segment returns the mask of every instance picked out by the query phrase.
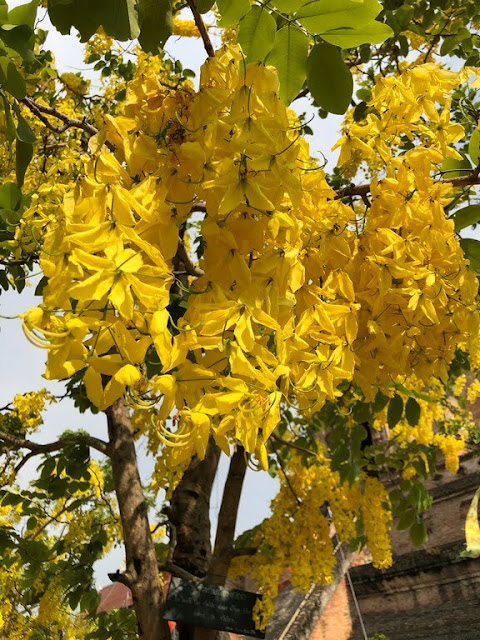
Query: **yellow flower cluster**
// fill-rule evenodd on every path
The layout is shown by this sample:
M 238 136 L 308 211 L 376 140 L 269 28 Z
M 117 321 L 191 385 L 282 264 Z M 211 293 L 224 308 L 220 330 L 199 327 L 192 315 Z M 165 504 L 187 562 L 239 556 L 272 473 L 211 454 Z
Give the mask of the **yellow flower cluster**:
M 368 105 L 368 113 L 364 120 L 355 123 L 353 119 L 353 109 L 347 114 L 344 134 L 332 149 L 341 148 L 338 164 L 348 168 L 350 174 L 354 175 L 360 163 L 365 161 L 372 169 L 376 170 L 389 163 L 404 138 L 437 152 L 429 155 L 432 161 L 440 164 L 445 157 L 462 158 L 452 145 L 463 137 L 464 131 L 462 125 L 450 122 L 451 92 L 460 84 L 468 79 L 468 71 L 453 72 L 431 62 L 426 64 L 405 68 L 399 75 L 378 78 Z M 442 108 L 441 113 L 437 109 L 437 104 Z
M 469 385 L 467 392 L 467 401 L 470 403 L 474 403 L 480 395 L 480 380 L 476 379 Z
M 9 415 L 17 418 L 21 423 L 24 429 L 31 432 L 38 428 L 43 423 L 42 412 L 44 411 L 46 403 L 50 404 L 56 401 L 53 395 L 44 388 L 38 391 L 15 395 L 13 402 L 13 408 Z
M 84 175 L 64 199 L 62 211 L 46 235 L 40 262 L 48 281 L 42 304 L 23 317 L 30 340 L 48 349 L 47 377 L 63 379 L 82 369 L 89 401 L 103 410 L 125 394 L 150 417 L 146 424 L 152 446 L 167 444 L 168 468 L 186 464 L 193 454 L 203 457 L 211 434 L 226 453 L 238 441 L 266 467 L 266 442 L 280 420 L 280 402 L 286 402 L 307 416 L 341 396 L 340 383 L 353 380 L 368 400 L 398 377 L 415 372 L 420 382 L 444 375 L 457 347 L 472 348 L 478 334 L 477 285 L 442 207 L 449 201 L 449 187 L 435 184 L 429 176 L 440 155 L 455 155 L 448 145 L 458 134 L 439 134 L 439 120 L 430 107 L 430 101 L 443 101 L 445 115 L 450 102 L 446 94 L 459 79 L 429 65 L 406 72 L 402 82 L 424 89 L 429 98 L 408 102 L 408 119 L 390 97 L 383 82 L 375 95 L 384 112 L 371 153 L 381 152 L 392 133 L 388 123 L 397 119 L 403 132 L 412 117 L 431 142 L 389 162 L 386 176 L 372 185 L 372 206 L 360 227 L 356 211 L 337 200 L 299 131 L 298 119 L 279 100 L 276 70 L 258 63 L 245 66 L 239 48 L 225 45 L 202 67 L 199 90 L 165 88 L 154 74 L 141 75 L 130 84 L 123 117 L 107 116 L 104 128 L 92 145 L 93 156 L 85 162 Z M 194 279 L 185 277 L 185 244 L 182 240 L 186 222 L 193 219 L 200 228 L 203 254 Z M 183 317 L 173 319 L 170 306 L 171 293 L 188 290 Z M 157 375 L 147 378 L 146 362 L 154 350 L 160 362 Z M 425 84 L 427 75 L 441 84 L 436 91 Z M 113 154 L 101 146 L 106 139 L 116 147 Z M 432 122 L 419 117 L 425 107 Z
M 256 606 L 257 625 L 262 628 L 272 612 L 273 599 L 278 593 L 279 577 L 287 572 L 291 583 L 297 589 L 307 593 L 312 584 L 327 584 L 332 581 L 336 558 L 334 551 L 339 542 L 347 543 L 362 533 L 366 534 L 368 547 L 371 551 L 374 565 L 380 568 L 388 567 L 392 561 L 389 535 L 392 519 L 388 494 L 382 483 L 375 478 L 363 477 L 352 485 L 340 482 L 339 473 L 331 471 L 328 459 L 321 453 L 311 466 L 306 465 L 295 454 L 288 464 L 287 477 L 280 477 L 281 485 L 280 492 L 271 504 L 272 515 L 261 524 L 252 544 L 260 550 L 252 560 L 234 559 L 233 572 L 252 574 L 263 594 L 263 600 Z M 359 521 L 363 523 L 363 532 L 357 530 Z
M 184 20 L 174 16 L 173 23 L 173 31 L 174 35 L 186 37 L 200 37 L 200 33 L 193 20 Z

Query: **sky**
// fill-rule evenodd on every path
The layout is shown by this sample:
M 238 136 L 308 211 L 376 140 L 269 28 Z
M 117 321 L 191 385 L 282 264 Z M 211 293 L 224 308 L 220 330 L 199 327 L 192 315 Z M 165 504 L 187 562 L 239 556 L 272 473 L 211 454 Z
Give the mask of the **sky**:
M 34 296 L 34 290 L 40 274 L 30 278 L 21 296 L 12 291 L 0 293 L 0 315 L 13 317 L 13 319 L 0 318 L 0 351 L 2 355 L 0 381 L 0 406 L 6 405 L 16 394 L 36 390 L 45 387 L 55 395 L 64 394 L 64 383 L 48 381 L 43 378 L 45 351 L 30 344 L 24 336 L 18 314 L 39 303 L 40 298 Z M 83 429 L 100 438 L 107 439 L 106 420 L 103 414 L 79 413 L 68 398 L 47 408 L 44 418 L 44 425 L 34 437 L 37 442 L 50 442 L 67 429 Z M 265 473 L 248 470 L 238 514 L 237 533 L 241 533 L 259 523 L 268 515 L 270 501 L 277 492 L 278 482 Z M 75 35 L 63 36 L 50 26 L 46 16 L 41 23 L 41 27 L 50 31 L 45 46 L 54 52 L 59 72 L 75 72 L 80 71 L 92 79 L 92 89 L 95 89 L 96 77 L 83 62 L 83 46 Z M 194 70 L 197 74 L 206 55 L 200 40 L 171 37 L 166 47 L 170 55 L 181 60 L 184 67 Z M 333 116 L 327 123 L 317 117 L 310 125 L 317 134 L 311 139 L 312 155 L 320 155 L 320 150 L 325 156 L 330 157 L 329 150 L 337 139 L 340 118 Z M 212 536 L 221 502 L 223 484 L 228 468 L 228 460 L 223 453 L 211 498 Z M 96 578 L 99 585 L 109 584 L 107 573 L 122 567 L 123 549 L 118 549 L 96 565 Z M 144 442 L 138 442 L 139 467 L 143 479 L 147 479 L 153 467 L 153 461 L 146 456 Z M 298 112 L 309 111 L 309 104 L 305 99 L 294 104 Z M 34 475 L 39 460 L 29 466 L 26 473 Z M 22 0 L 9 0 L 9 8 L 23 4 Z

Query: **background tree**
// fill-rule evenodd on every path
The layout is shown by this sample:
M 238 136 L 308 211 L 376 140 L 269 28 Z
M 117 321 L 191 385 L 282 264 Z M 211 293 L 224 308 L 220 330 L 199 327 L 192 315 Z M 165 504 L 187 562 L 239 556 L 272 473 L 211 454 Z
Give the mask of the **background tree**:
M 439 451 L 452 473 L 458 468 L 458 452 L 476 435 L 464 396 L 465 371 L 478 369 L 477 239 L 460 239 L 459 232 L 480 220 L 474 187 L 480 183 L 478 116 L 478 15 L 470 2 L 299 1 L 170 3 L 122 0 L 88 4 L 50 0 L 49 19 L 63 34 L 75 27 L 86 44 L 86 59 L 104 78 L 100 93 L 90 96 L 88 81 L 76 74 L 57 75 L 42 29 L 35 28 L 37 1 L 11 9 L 0 3 L 2 130 L 5 139 L 0 192 L 2 288 L 22 290 L 29 272 L 39 263 L 43 276 L 35 291 L 42 301 L 22 316 L 26 337 L 47 352 L 46 378 L 65 380 L 65 393 L 81 411 L 105 412 L 107 427 L 104 438 L 69 431 L 56 441 L 41 445 L 34 437 L 47 393 L 18 396 L 3 410 L 0 437 L 3 447 L 2 620 L 4 637 L 112 637 L 122 632 L 148 639 L 169 636 L 162 614 L 164 573 L 223 585 L 230 570 L 251 572 L 265 596 L 256 613 L 259 626 L 267 622 L 282 573 L 289 568 L 293 585 L 301 589 L 338 579 L 330 529 L 353 550 L 368 544 L 376 567 L 392 562 L 388 533 L 394 516 L 419 545 L 426 536 L 421 514 L 430 501 L 421 481 L 433 472 Z M 236 515 L 247 465 L 279 476 L 281 486 L 270 517 L 235 543 Z M 125 545 L 126 569 L 110 576 L 132 589 L 135 620 L 123 612 L 94 617 L 97 602 L 91 567 L 118 540 Z M 286 105 L 308 96 L 321 116 L 345 113 L 338 165 L 330 176 L 310 154 L 306 138 L 311 126 Z M 179 60 L 173 63 L 162 48 L 171 32 L 203 39 L 206 57 L 197 89 Z M 213 550 L 210 543 L 209 501 L 221 450 L 231 457 Z M 150 487 L 141 486 L 135 444 L 144 437 L 156 463 Z M 216 52 L 203 14 L 218 23 L 225 43 Z M 21 470 L 39 455 L 38 475 L 27 485 Z M 111 40 L 138 40 L 141 50 L 128 55 Z M 450 71 L 435 60 L 451 56 L 460 70 Z M 476 399 L 479 383 L 475 379 L 466 393 L 468 403 Z M 169 544 L 156 543 L 164 528 L 168 530 Z

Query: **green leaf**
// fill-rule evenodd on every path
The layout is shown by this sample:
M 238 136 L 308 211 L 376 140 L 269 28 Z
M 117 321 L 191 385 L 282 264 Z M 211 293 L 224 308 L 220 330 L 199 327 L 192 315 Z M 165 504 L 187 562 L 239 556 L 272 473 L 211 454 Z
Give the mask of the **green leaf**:
M 403 410 L 403 399 L 397 393 L 390 400 L 387 412 L 387 420 L 389 428 L 394 428 L 402 418 Z
M 9 58 L 2 56 L 0 59 L 0 84 L 12 95 L 19 100 L 23 99 L 26 94 L 26 84 L 23 76 L 19 73 L 14 64 Z
M 418 402 L 413 397 L 409 397 L 406 404 L 405 409 L 405 413 L 407 421 L 410 426 L 414 427 L 418 424 L 421 412 L 421 408 Z
M 6 129 L 7 139 L 10 144 L 15 140 L 16 136 L 16 128 L 14 120 L 11 111 L 10 105 L 5 95 L 2 95 L 2 100 L 3 104 L 6 123 Z
M 274 0 L 274 3 L 273 3 L 278 10 L 286 14 L 291 14 L 298 10 L 304 3 L 305 5 L 305 0 Z
M 353 90 L 353 80 L 350 72 L 342 58 L 338 49 L 328 43 L 319 43 L 312 48 L 307 63 L 307 83 L 310 91 L 317 104 L 332 113 L 339 114 L 345 113 L 351 101 Z
M 22 192 L 15 183 L 11 182 L 4 182 L 0 188 L 0 208 L 15 211 L 20 203 L 22 196 Z
M 251 6 L 249 0 L 217 0 L 217 7 L 220 14 L 221 18 L 218 24 L 222 27 L 228 27 L 234 24 L 238 24 L 241 19 L 249 11 Z
M 53 25 L 63 34 L 69 34 L 72 27 L 76 28 L 80 33 L 82 41 L 86 41 L 102 26 L 106 33 L 116 39 L 124 41 L 136 38 L 140 32 L 140 16 L 144 5 L 148 5 L 152 10 L 146 12 L 149 16 L 156 9 L 160 12 L 164 10 L 165 0 L 121 0 L 64 0 L 48 0 L 48 10 L 50 19 Z
M 416 513 L 411 509 L 406 509 L 400 516 L 396 528 L 400 531 L 408 529 L 412 526 L 416 519 Z
M 377 0 L 364 0 L 362 3 L 357 0 L 315 0 L 305 4 L 296 12 L 296 17 L 303 26 L 312 33 L 317 34 L 324 33 L 329 30 L 347 27 L 357 29 L 374 20 L 383 8 Z
M 16 171 L 17 185 L 21 188 L 23 184 L 26 171 L 32 159 L 33 155 L 33 143 L 26 143 L 18 139 L 17 138 L 16 147 Z
M 264 7 L 253 6 L 247 14 L 241 19 L 239 27 L 238 40 L 246 57 L 247 62 L 258 61 L 263 61 L 272 48 L 274 42 L 276 30 L 276 21 Z
M 418 547 L 422 545 L 426 541 L 428 537 L 424 521 L 423 520 L 419 520 L 412 525 L 410 529 L 410 537 L 413 544 Z
M 455 231 L 458 232 L 480 221 L 480 205 L 471 205 L 456 211 L 453 217 L 455 225 Z
M 465 256 L 470 262 L 470 268 L 478 274 L 480 274 L 480 241 L 470 238 L 465 239 L 461 239 L 460 242 L 461 247 L 464 252 Z
M 31 2 L 15 7 L 9 11 L 7 19 L 8 23 L 15 25 L 20 25 L 25 24 L 32 29 L 34 28 L 38 5 L 39 4 L 38 0 L 32 0 Z
M 383 42 L 394 35 L 393 30 L 388 25 L 375 21 L 372 22 L 358 28 L 341 28 L 321 33 L 323 39 L 331 44 L 338 46 L 344 49 L 353 48 L 365 43 L 378 44 Z
M 36 139 L 35 135 L 27 122 L 20 113 L 17 114 L 18 122 L 17 129 L 16 131 L 17 139 L 25 143 L 34 143 Z
M 467 175 L 468 173 L 472 171 L 472 166 L 469 160 L 465 157 L 460 160 L 448 157 L 442 164 L 441 170 L 445 178 L 459 177 Z
M 215 2 L 215 0 L 195 0 L 195 3 L 196 7 L 201 14 L 207 13 L 211 9 Z
M 140 23 L 141 27 L 139 38 L 139 42 L 143 49 L 148 53 L 157 54 L 159 50 L 164 44 L 173 31 L 173 26 L 172 7 L 171 0 L 139 0 Z
M 30 61 L 34 58 L 32 49 L 34 42 L 32 29 L 28 25 L 24 24 L 19 25 L 3 24 L 0 28 L 0 37 L 6 45 L 14 50 L 21 55 L 23 59 Z
M 480 162 L 480 130 L 476 128 L 470 139 L 468 150 L 468 154 L 473 164 L 476 165 Z
M 277 32 L 273 48 L 268 56 L 267 62 L 276 67 L 280 83 L 280 97 L 287 105 L 295 98 L 302 87 L 306 76 L 307 60 L 308 56 L 309 38 L 305 33 L 297 27 L 289 24 Z

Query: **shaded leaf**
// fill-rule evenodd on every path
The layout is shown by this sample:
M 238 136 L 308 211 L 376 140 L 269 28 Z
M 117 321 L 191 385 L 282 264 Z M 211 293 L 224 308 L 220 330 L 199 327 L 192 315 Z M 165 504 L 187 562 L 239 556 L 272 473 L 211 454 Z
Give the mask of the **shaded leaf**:
M 319 43 L 312 48 L 307 63 L 307 83 L 310 91 L 317 104 L 332 113 L 339 114 L 345 113 L 351 101 L 353 90 L 353 80 L 350 72 L 342 58 L 338 49 L 328 43 Z
M 102 26 L 105 32 L 114 38 L 122 41 L 136 38 L 140 31 L 138 14 L 141 10 L 142 0 L 119 0 L 70 0 L 48 0 L 48 9 L 51 22 L 62 34 L 69 34 L 73 26 L 79 31 L 82 41 L 86 41 Z
M 477 273 L 480 274 L 480 241 L 469 238 L 461 239 L 460 242 L 461 247 L 464 252 L 465 256 L 470 262 L 470 268 Z
M 453 217 L 455 225 L 455 231 L 458 232 L 480 221 L 480 205 L 471 205 L 456 211 Z
M 418 547 L 422 545 L 426 541 L 428 537 L 424 521 L 423 520 L 419 520 L 412 525 L 410 529 L 410 538 L 413 544 Z
M 405 409 L 405 415 L 409 425 L 413 427 L 417 425 L 419 421 L 421 413 L 421 408 L 418 402 L 413 397 L 409 397 L 406 404 Z
M 289 24 L 278 31 L 276 35 L 274 45 L 268 57 L 267 63 L 276 67 L 278 73 L 280 84 L 280 96 L 283 101 L 288 104 L 295 98 L 302 87 L 306 76 L 309 40 L 308 36 L 299 28 Z
M 27 122 L 19 112 L 17 115 L 18 123 L 16 133 L 18 140 L 19 140 L 25 143 L 34 143 L 36 139 L 34 133 Z
M 9 58 L 2 56 L 0 59 L 0 84 L 12 95 L 19 100 L 23 99 L 26 94 L 26 84 L 23 76 L 19 73 L 14 64 Z
M 141 27 L 139 38 L 139 43 L 146 52 L 156 54 L 166 41 L 173 31 L 173 22 L 171 0 L 139 0 L 140 23 Z
M 390 400 L 388 407 L 387 414 L 387 418 L 388 426 L 391 428 L 395 427 L 402 418 L 403 410 L 403 399 L 397 393 Z
M 207 13 L 212 8 L 215 3 L 215 0 L 195 0 L 195 5 L 199 12 L 203 14 L 203 13 Z
M 17 185 L 21 188 L 23 184 L 26 171 L 32 159 L 33 155 L 33 143 L 26 143 L 18 139 L 17 138 L 16 147 L 16 171 Z

